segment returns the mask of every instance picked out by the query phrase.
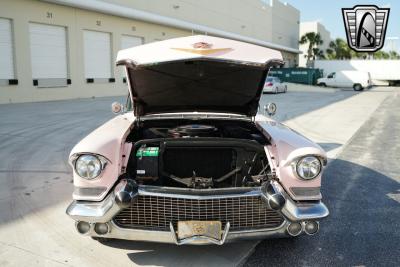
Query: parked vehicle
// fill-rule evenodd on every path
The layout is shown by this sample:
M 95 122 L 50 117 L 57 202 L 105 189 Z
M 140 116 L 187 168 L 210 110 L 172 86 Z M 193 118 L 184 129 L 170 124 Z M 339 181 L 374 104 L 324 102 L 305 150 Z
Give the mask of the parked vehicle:
M 129 92 L 126 110 L 91 133 L 76 145 L 71 152 L 69 161 L 73 169 L 74 186 L 73 201 L 67 209 L 67 214 L 74 220 L 78 233 L 96 238 L 110 238 L 183 244 L 223 244 L 232 240 L 296 236 L 305 233 L 309 235 L 317 234 L 320 220 L 330 213 L 321 200 L 321 176 L 328 159 L 321 147 L 289 128 L 263 114 L 257 113 L 264 82 L 270 67 L 284 64 L 280 51 L 245 43 L 209 36 L 192 36 L 151 43 L 120 51 L 117 57 L 117 64 L 125 67 Z M 267 106 L 268 115 L 272 115 L 277 107 L 272 103 Z M 122 104 L 114 103 L 112 107 L 114 112 L 121 112 Z
M 279 78 L 275 77 L 267 77 L 267 78 L 264 84 L 263 93 L 274 93 L 276 94 L 280 92 L 285 93 L 287 92 L 287 85 L 283 84 Z
M 332 72 L 325 78 L 319 78 L 316 83 L 321 86 L 338 87 L 344 87 L 344 88 L 348 87 L 352 88 L 356 91 L 360 91 L 371 86 L 371 78 L 369 72 L 355 71 L 340 71 L 336 72 Z

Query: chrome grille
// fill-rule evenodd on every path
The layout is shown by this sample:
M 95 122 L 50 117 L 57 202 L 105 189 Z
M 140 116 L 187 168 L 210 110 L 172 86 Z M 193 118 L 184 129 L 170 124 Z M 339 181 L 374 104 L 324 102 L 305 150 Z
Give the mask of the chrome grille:
M 217 220 L 222 222 L 223 226 L 230 221 L 230 229 L 235 231 L 240 230 L 261 229 L 274 228 L 280 226 L 284 220 L 280 214 L 275 211 L 268 209 L 259 196 L 249 196 L 214 199 L 204 199 L 200 200 L 155 196 L 142 196 L 137 198 L 130 207 L 123 210 L 114 218 L 114 222 L 121 227 L 135 229 L 140 229 L 164 231 L 169 231 L 169 225 L 171 221 L 176 228 L 178 221 L 199 220 Z

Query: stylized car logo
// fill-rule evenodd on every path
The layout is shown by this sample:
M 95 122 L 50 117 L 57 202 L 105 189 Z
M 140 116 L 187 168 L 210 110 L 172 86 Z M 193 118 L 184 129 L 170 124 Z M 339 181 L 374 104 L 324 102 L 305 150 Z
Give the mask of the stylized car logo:
M 210 49 L 212 46 L 212 44 L 204 42 L 196 42 L 198 43 L 194 43 L 193 46 L 192 44 L 193 48 L 198 49 L 202 48 L 205 49 Z
M 352 8 L 342 8 L 342 13 L 346 31 L 347 40 L 349 47 L 358 52 L 375 52 L 383 47 L 388 19 L 390 10 L 389 8 L 379 8 L 374 5 L 357 5 Z
M 193 44 L 192 45 L 193 48 L 170 48 L 175 50 L 187 52 L 202 55 L 208 55 L 218 53 L 223 53 L 228 52 L 234 50 L 231 48 L 218 48 L 212 49 L 213 45 L 214 44 L 203 42 L 197 42 Z

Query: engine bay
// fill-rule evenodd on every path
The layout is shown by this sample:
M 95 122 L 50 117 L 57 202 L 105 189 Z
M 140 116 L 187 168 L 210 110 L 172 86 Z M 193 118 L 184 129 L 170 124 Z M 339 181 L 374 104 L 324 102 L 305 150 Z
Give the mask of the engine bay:
M 158 120 L 157 122 L 151 121 L 142 121 L 128 137 L 127 141 L 133 144 L 127 168 L 127 174 L 135 179 L 137 184 L 201 189 L 212 188 L 243 187 L 259 186 L 264 182 L 271 178 L 271 172 L 264 148 L 268 141 L 252 122 L 246 121 L 236 121 L 200 120 L 195 122 L 188 120 Z

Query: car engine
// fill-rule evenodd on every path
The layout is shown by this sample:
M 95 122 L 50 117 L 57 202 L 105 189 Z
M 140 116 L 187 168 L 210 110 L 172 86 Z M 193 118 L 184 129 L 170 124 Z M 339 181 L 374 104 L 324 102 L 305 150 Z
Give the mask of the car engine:
M 266 138 L 262 135 L 252 122 L 244 121 L 198 121 L 194 122 L 183 120 L 177 121 L 158 121 L 157 126 L 151 121 L 142 122 L 130 135 L 127 140 L 133 145 L 127 168 L 127 174 L 135 179 L 137 184 L 201 189 L 214 188 L 240 187 L 259 186 L 271 177 L 271 173 L 267 158 L 263 147 L 267 142 Z

